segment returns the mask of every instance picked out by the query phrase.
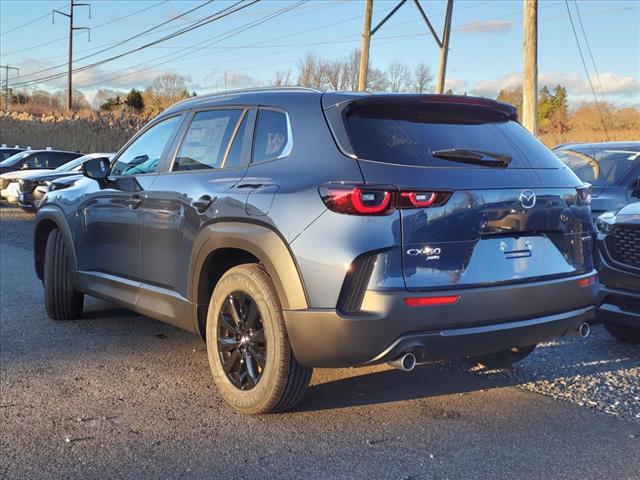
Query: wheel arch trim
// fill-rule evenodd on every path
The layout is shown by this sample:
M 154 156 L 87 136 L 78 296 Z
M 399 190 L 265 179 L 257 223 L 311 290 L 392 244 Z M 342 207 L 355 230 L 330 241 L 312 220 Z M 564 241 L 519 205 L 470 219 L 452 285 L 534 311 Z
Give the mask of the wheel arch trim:
M 42 238 L 42 235 L 46 232 L 47 236 L 51 229 L 43 227 L 49 222 L 52 222 L 61 233 L 66 246 L 71 264 L 71 269 L 74 275 L 77 271 L 77 261 L 75 251 L 72 231 L 62 210 L 58 207 L 51 205 L 44 205 L 37 212 L 37 219 L 34 231 L 33 243 L 34 257 L 34 264 L 37 276 L 41 279 L 43 278 L 43 258 L 40 258 L 41 252 L 38 246 L 41 241 L 46 245 L 46 237 Z
M 219 221 L 206 226 L 195 239 L 189 270 L 188 298 L 193 304 L 198 304 L 198 285 L 201 274 L 207 260 L 212 254 L 221 249 L 228 248 L 244 250 L 258 259 L 272 279 L 280 300 L 283 310 L 294 310 L 307 309 L 309 305 L 299 270 L 293 256 L 284 240 L 277 232 L 262 224 L 238 221 Z

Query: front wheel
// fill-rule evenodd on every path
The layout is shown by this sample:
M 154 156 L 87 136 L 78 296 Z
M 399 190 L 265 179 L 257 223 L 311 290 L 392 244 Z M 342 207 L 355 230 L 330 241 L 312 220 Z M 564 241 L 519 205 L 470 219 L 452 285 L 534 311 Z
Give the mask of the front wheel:
M 209 362 L 217 388 L 227 403 L 239 412 L 247 414 L 258 414 L 288 410 L 298 403 L 304 394 L 311 379 L 312 369 L 299 364 L 293 354 L 288 339 L 278 296 L 269 275 L 256 263 L 236 266 L 225 273 L 214 289 L 207 316 L 206 337 Z
M 615 338 L 623 342 L 633 344 L 640 344 L 640 327 L 635 327 L 613 323 L 605 323 L 605 327 L 609 334 Z
M 45 307 L 47 315 L 53 320 L 66 320 L 79 318 L 82 314 L 84 297 L 82 293 L 75 290 L 72 281 L 72 273 L 66 244 L 62 235 L 58 229 L 53 229 L 49 234 L 45 247 L 44 270 L 43 280 L 45 297 Z
M 518 347 L 514 347 L 507 350 L 492 353 L 468 358 L 474 366 L 477 365 L 491 370 L 496 369 L 504 369 L 512 367 L 516 363 L 522 360 L 532 353 L 536 346 L 537 345 L 529 345 L 531 346 Z

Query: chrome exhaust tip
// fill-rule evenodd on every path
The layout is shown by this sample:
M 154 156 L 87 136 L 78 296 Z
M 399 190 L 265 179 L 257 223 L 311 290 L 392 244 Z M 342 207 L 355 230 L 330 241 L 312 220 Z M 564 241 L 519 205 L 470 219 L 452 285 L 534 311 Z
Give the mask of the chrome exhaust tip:
M 576 329 L 571 332 L 572 335 L 578 336 L 582 338 L 587 338 L 590 334 L 590 324 L 586 322 L 581 323 Z
M 412 353 L 407 353 L 394 360 L 387 363 L 394 368 L 407 372 L 411 371 L 415 368 L 416 364 L 416 356 Z

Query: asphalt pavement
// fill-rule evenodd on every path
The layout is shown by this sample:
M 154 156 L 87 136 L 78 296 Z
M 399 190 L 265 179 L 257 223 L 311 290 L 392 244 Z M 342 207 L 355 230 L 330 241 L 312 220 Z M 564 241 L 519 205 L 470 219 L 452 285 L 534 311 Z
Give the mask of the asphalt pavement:
M 44 314 L 42 285 L 34 274 L 31 248 L 32 216 L 0 207 L 0 479 L 251 479 L 255 478 L 346 479 L 512 479 L 519 478 L 572 479 L 640 479 L 640 350 L 613 341 L 597 326 L 589 339 L 571 338 L 543 345 L 513 371 L 475 372 L 458 363 L 420 367 L 408 374 L 382 366 L 360 369 L 316 370 L 308 394 L 294 412 L 246 418 L 227 407 L 212 384 L 204 343 L 198 337 L 100 301 L 86 298 L 84 319 L 55 323 Z

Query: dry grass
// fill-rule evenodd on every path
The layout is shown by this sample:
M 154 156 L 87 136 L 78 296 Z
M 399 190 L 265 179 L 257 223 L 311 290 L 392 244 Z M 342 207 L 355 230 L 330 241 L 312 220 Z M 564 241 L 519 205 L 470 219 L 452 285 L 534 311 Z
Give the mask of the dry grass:
M 572 143 L 602 142 L 611 141 L 640 141 L 640 128 L 622 129 L 609 130 L 605 132 L 602 130 L 598 130 L 583 128 L 576 128 L 562 134 L 546 133 L 538 134 L 538 139 L 551 149 L 559 144 Z
M 145 124 L 146 120 L 137 116 L 91 115 L 77 115 L 69 117 L 50 114 L 36 115 L 25 113 L 11 112 L 7 114 L 0 113 L 0 143 L 28 146 L 35 148 L 44 148 L 49 146 L 53 148 L 84 152 L 115 152 L 140 128 Z

